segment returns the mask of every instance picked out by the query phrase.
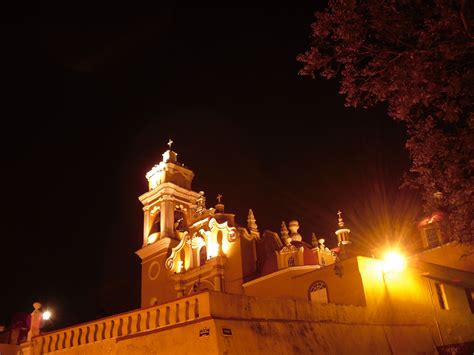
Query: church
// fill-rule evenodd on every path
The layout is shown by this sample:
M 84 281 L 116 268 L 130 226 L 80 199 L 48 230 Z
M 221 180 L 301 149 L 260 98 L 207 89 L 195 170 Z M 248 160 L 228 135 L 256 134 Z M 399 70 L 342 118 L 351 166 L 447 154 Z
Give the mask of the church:
M 419 225 L 422 250 L 393 265 L 373 257 L 356 256 L 352 250 L 351 232 L 340 211 L 334 217 L 334 231 L 338 243 L 336 248 L 328 249 L 324 240 L 312 235 L 308 244 L 299 233 L 299 222 L 295 219 L 281 222 L 281 231 L 259 230 L 257 217 L 249 208 L 246 226 L 237 225 L 234 213 L 226 210 L 220 194 L 214 207 L 208 207 L 205 192 L 192 190 L 193 171 L 178 161 L 178 154 L 172 150 L 170 140 L 169 149 L 163 153 L 162 158 L 146 175 L 149 190 L 138 198 L 143 206 L 143 226 L 142 247 L 135 252 L 141 262 L 141 308 L 79 325 L 44 333 L 40 329 L 42 312 L 39 304 L 35 304 L 27 341 L 17 346 L 16 353 L 35 355 L 52 353 L 66 354 L 329 354 L 358 352 L 364 354 L 440 353 L 452 346 L 474 346 L 474 254 L 463 258 L 466 246 L 449 241 L 442 229 L 442 215 L 433 215 Z

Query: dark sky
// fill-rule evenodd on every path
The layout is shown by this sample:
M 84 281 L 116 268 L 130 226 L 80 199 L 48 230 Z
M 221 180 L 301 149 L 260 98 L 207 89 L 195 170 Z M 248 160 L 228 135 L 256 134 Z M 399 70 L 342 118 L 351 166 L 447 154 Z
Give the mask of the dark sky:
M 310 27 L 317 1 L 300 1 L 297 8 L 222 8 L 190 7 L 148 8 L 128 3 L 127 7 L 81 4 L 81 8 L 65 8 L 62 2 L 41 4 L 40 8 L 2 25 L 2 82 L 3 90 L 1 142 L 2 162 L 2 209 L 0 323 L 7 323 L 14 312 L 31 312 L 31 303 L 37 299 L 52 308 L 56 315 L 51 328 L 72 324 L 139 306 L 140 260 L 134 253 L 142 241 L 142 209 L 137 197 L 148 190 L 144 174 L 160 160 L 168 139 L 172 137 L 179 160 L 195 171 L 194 190 L 205 190 L 211 207 L 218 192 L 223 194 L 227 211 L 236 213 L 238 222 L 245 225 L 248 208 L 253 208 L 260 228 L 279 231 L 281 220 L 299 219 L 304 238 L 309 241 L 312 231 L 334 245 L 338 209 L 342 209 L 355 241 L 368 250 L 401 233 L 397 218 L 413 217 L 418 203 L 411 193 L 397 189 L 408 163 L 403 127 L 389 119 L 383 106 L 367 110 L 346 109 L 337 82 L 297 76 L 300 65 L 295 58 L 310 45 Z

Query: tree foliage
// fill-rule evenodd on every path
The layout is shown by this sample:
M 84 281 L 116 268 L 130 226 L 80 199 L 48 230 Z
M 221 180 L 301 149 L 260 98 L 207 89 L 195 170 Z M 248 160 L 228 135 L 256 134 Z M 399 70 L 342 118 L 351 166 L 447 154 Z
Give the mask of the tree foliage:
M 473 176 L 474 115 L 472 111 L 474 91 L 474 59 L 473 4 L 462 0 L 330 0 L 326 9 L 315 14 L 316 22 L 312 24 L 312 46 L 307 52 L 298 56 L 298 60 L 305 63 L 299 74 L 314 76 L 316 72 L 328 79 L 340 78 L 340 93 L 345 95 L 347 107 L 369 107 L 380 102 L 387 102 L 389 116 L 406 124 L 408 135 L 406 146 L 412 162 L 410 170 L 405 177 L 405 183 L 420 189 L 427 212 L 441 202 L 442 207 L 447 213 L 451 237 L 461 241 L 474 241 Z

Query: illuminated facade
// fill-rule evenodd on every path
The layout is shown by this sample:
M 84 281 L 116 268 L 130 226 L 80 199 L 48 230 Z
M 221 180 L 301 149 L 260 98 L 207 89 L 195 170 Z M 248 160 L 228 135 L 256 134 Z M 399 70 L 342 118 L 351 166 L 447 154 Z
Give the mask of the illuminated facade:
M 146 176 L 150 190 L 139 197 L 144 211 L 143 244 L 136 253 L 141 259 L 142 273 L 141 309 L 69 328 L 31 337 L 31 341 L 22 345 L 23 354 L 61 353 L 66 354 L 151 354 L 186 353 L 190 354 L 293 353 L 351 353 L 356 347 L 360 353 L 432 353 L 437 346 L 474 341 L 474 305 L 472 301 L 474 286 L 473 256 L 463 261 L 463 267 L 442 264 L 443 256 L 433 248 L 410 257 L 406 267 L 394 256 L 390 268 L 379 259 L 351 255 L 350 229 L 344 223 L 341 212 L 338 213 L 336 235 L 339 245 L 330 251 L 324 240 L 312 235 L 311 245 L 299 234 L 299 221 L 282 222 L 280 233 L 259 230 L 254 212 L 249 210 L 246 227 L 237 224 L 234 214 L 226 212 L 220 195 L 216 206 L 208 209 L 204 193 L 192 191 L 193 172 L 178 162 L 177 155 L 169 145 L 161 160 Z M 444 252 L 460 246 L 440 245 Z
M 281 235 L 268 231 L 261 235 L 253 211 L 249 210 L 247 221 L 247 228 L 237 226 L 234 214 L 225 212 L 221 197 L 214 208 L 207 208 L 204 193 L 191 191 L 193 172 L 177 162 L 177 153 L 169 149 L 163 155 L 163 160 L 146 174 L 149 190 L 139 198 L 143 205 L 144 216 L 143 247 L 135 253 L 142 259 L 142 307 L 150 306 L 205 290 L 235 294 L 245 294 L 245 283 L 271 273 L 291 267 L 304 267 L 304 270 L 315 269 L 335 263 L 337 254 L 326 247 L 323 239 L 314 239 L 312 245 L 306 243 L 298 232 L 299 224 L 296 220 L 289 221 L 288 226 L 282 221 Z M 350 244 L 349 236 L 350 230 L 346 227 L 339 211 L 339 229 L 335 232 L 341 249 Z

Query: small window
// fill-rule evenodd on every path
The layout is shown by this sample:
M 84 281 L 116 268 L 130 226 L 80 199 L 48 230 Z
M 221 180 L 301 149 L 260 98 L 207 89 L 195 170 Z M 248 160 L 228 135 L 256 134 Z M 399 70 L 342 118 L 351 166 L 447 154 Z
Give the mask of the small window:
M 288 266 L 290 267 L 295 266 L 295 261 L 293 256 L 290 256 L 288 259 Z
M 472 313 L 474 314 L 474 289 L 465 289 L 466 293 L 471 312 Z
M 174 214 L 174 224 L 175 230 L 183 232 L 185 229 L 184 213 L 181 211 L 175 211 Z
M 199 254 L 199 260 L 200 266 L 204 265 L 207 259 L 207 249 L 205 245 L 201 247 Z
M 436 283 L 435 281 L 435 286 L 436 292 L 438 299 L 439 304 L 441 309 L 448 310 L 448 305 L 445 292 L 444 285 L 440 283 Z
M 438 232 L 437 228 L 429 228 L 425 230 L 425 233 L 428 247 L 431 248 L 435 248 L 433 247 L 439 246 L 440 242 L 439 244 Z
M 160 213 L 157 213 L 154 217 L 152 225 L 150 229 L 149 235 L 153 234 L 154 233 L 159 233 L 160 231 Z
M 310 286 L 309 291 L 309 297 L 310 301 L 318 303 L 328 303 L 329 301 L 327 286 L 323 281 L 316 281 Z
M 321 259 L 321 265 L 324 266 L 326 265 L 326 261 L 324 256 L 322 254 Z

